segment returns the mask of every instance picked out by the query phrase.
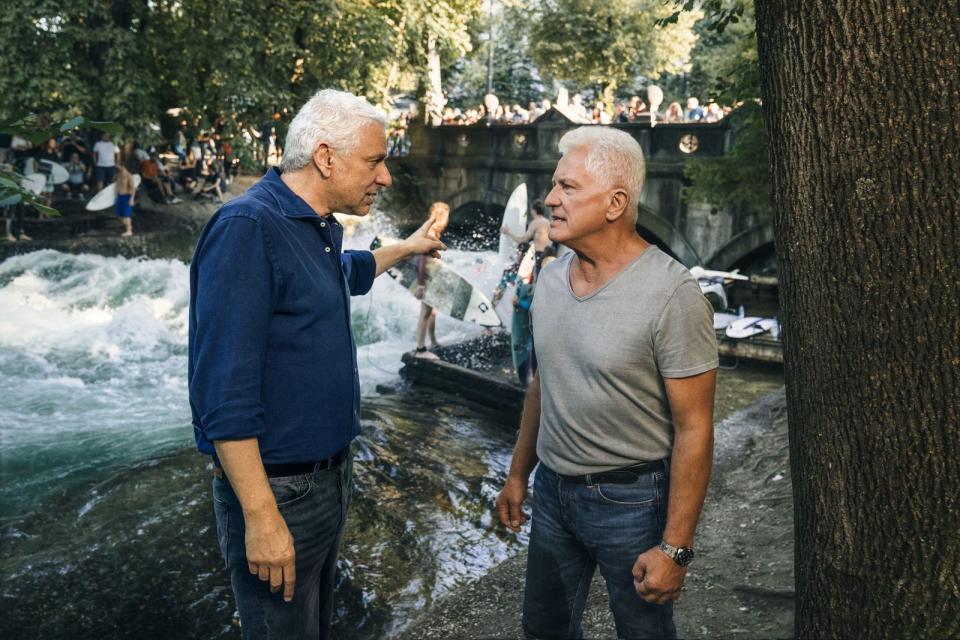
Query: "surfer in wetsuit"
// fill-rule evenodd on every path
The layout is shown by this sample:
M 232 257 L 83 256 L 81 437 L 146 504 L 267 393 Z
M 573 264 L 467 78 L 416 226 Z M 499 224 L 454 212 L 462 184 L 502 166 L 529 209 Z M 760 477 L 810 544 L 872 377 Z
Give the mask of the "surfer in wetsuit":
M 439 346 L 436 336 L 436 309 L 423 301 L 426 291 L 426 282 L 427 260 L 431 258 L 426 255 L 419 255 L 418 260 L 418 286 L 415 292 L 415 297 L 422 301 L 416 329 L 416 338 L 417 342 L 415 356 L 420 357 L 437 357 L 426 349 L 425 342 L 428 333 L 430 338 L 431 348 Z M 450 208 L 445 202 L 434 202 L 430 208 L 428 217 L 436 220 L 426 235 L 435 240 L 439 240 L 448 225 Z
M 530 210 L 533 215 L 523 235 L 515 235 L 505 226 L 501 228 L 501 234 L 505 235 L 515 241 L 518 245 L 529 242 L 533 242 L 535 254 L 534 281 L 539 276 L 544 249 L 552 243 L 548 237 L 549 229 L 549 220 L 546 214 L 546 208 L 543 201 L 539 199 L 533 202 Z

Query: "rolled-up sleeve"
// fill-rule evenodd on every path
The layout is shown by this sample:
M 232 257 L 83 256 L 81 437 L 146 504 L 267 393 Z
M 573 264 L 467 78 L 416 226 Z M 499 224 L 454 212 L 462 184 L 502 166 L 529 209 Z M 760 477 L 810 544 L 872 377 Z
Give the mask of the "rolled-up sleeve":
M 370 251 L 356 250 L 346 250 L 341 255 L 343 269 L 352 295 L 356 296 L 366 294 L 372 286 L 376 272 L 376 263 L 373 255 Z
M 200 422 L 197 426 L 208 441 L 254 438 L 265 431 L 264 406 L 261 395 L 262 378 L 274 295 L 278 287 L 259 222 L 251 218 L 235 216 L 219 220 L 205 234 L 194 257 L 194 303 L 190 350 L 194 365 L 189 384 L 190 401 Z

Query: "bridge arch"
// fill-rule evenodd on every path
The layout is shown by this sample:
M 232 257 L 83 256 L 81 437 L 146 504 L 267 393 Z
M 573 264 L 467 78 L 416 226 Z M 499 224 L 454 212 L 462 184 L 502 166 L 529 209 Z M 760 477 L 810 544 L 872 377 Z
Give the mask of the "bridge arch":
M 713 269 L 726 270 L 745 265 L 739 264 L 752 255 L 756 255 L 758 251 L 774 251 L 774 234 L 772 222 L 762 222 L 736 235 L 706 260 L 706 266 Z
M 690 267 L 701 264 L 701 258 L 696 250 L 678 229 L 648 206 L 640 205 L 637 223 L 638 229 L 647 240 L 652 241 L 643 233 L 644 229 L 660 241 L 655 243 L 684 265 Z

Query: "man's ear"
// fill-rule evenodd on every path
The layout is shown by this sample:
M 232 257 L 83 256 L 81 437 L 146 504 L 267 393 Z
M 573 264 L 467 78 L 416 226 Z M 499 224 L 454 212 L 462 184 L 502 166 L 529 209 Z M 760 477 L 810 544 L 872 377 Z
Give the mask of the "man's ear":
M 623 189 L 615 189 L 611 195 L 609 204 L 604 218 L 609 222 L 614 222 L 623 216 L 627 209 L 629 201 L 627 194 Z
M 324 178 L 329 178 L 332 173 L 332 155 L 330 147 L 325 143 L 320 143 L 315 150 L 312 158 L 315 166 Z

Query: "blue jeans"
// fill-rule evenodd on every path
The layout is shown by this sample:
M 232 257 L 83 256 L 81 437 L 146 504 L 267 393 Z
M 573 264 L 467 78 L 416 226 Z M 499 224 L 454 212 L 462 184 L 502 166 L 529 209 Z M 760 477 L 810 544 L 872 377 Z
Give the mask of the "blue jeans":
M 293 538 L 296 555 L 296 581 L 294 599 L 289 603 L 283 601 L 282 592 L 271 593 L 268 584 L 249 572 L 245 549 L 245 525 L 240 503 L 227 480 L 213 477 L 213 493 L 220 550 L 224 557 L 240 615 L 242 636 L 246 640 L 276 639 L 289 640 L 329 638 L 333 611 L 333 599 L 337 558 L 352 490 L 352 460 L 350 454 L 338 468 L 317 470 L 309 474 L 269 479 L 280 512 Z
M 565 480 L 541 463 L 535 476 L 532 525 L 529 548 L 523 609 L 523 625 L 525 638 L 582 638 L 581 620 L 595 568 L 599 567 L 606 584 L 619 638 L 676 638 L 671 605 L 656 605 L 642 600 L 634 589 L 632 569 L 637 556 L 659 544 L 666 521 L 669 476 L 663 471 L 639 475 L 633 484 L 579 484 Z

